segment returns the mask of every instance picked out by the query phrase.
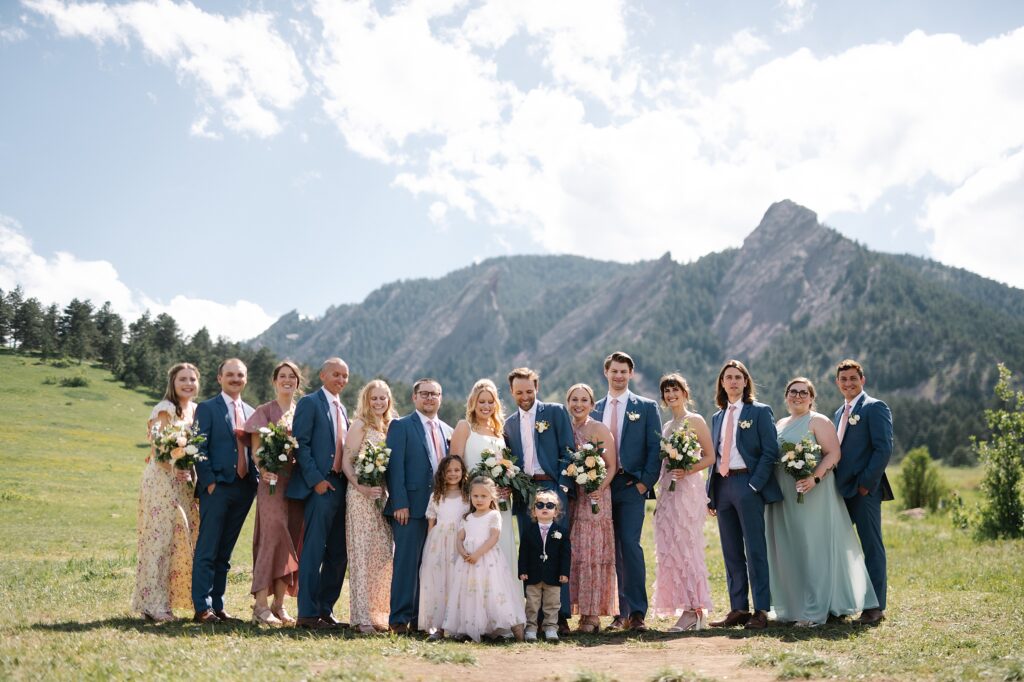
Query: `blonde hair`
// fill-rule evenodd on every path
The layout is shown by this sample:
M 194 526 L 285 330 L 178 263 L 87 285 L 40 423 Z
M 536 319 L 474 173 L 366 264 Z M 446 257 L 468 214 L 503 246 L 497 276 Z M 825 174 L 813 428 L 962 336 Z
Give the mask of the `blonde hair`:
M 595 395 L 592 387 L 584 383 L 578 383 L 571 386 L 567 391 L 565 395 L 565 401 L 567 405 L 573 392 L 581 388 L 588 396 L 592 404 L 595 404 Z
M 536 492 L 530 505 L 529 513 L 531 518 L 535 521 L 537 520 L 536 509 L 534 503 L 542 498 L 549 498 L 556 503 L 555 516 L 555 520 L 560 519 L 564 512 L 561 501 L 556 492 L 553 490 L 544 489 Z
M 382 433 L 387 433 L 390 422 L 397 416 L 393 406 L 394 402 L 391 390 L 388 384 L 380 379 L 374 379 L 364 385 L 360 391 L 357 401 L 356 417 Z M 376 415 L 373 411 L 370 404 L 370 392 L 376 388 L 383 389 L 387 395 L 388 407 L 382 415 Z
M 476 423 L 475 413 L 480 394 L 485 391 L 490 392 L 494 398 L 495 408 L 487 423 L 496 435 L 502 434 L 504 427 L 504 413 L 496 385 L 491 379 L 480 379 L 473 386 L 466 402 L 466 418 L 472 428 Z
M 485 476 L 476 476 L 469 484 L 468 488 L 471 495 L 473 487 L 479 485 L 485 487 L 490 494 L 491 498 L 489 508 L 492 510 L 497 510 L 497 489 L 493 480 Z M 462 516 L 465 519 L 476 510 L 470 503 L 470 509 Z

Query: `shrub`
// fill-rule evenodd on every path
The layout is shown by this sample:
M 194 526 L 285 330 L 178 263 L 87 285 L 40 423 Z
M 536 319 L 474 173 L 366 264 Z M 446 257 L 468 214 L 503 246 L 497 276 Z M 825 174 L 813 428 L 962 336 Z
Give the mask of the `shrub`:
M 908 451 L 901 464 L 900 480 L 901 496 L 904 508 L 927 508 L 933 512 L 939 507 L 941 500 L 947 495 L 947 488 L 926 447 L 919 447 Z
M 975 532 L 979 539 L 1012 538 L 1024 537 L 1024 501 L 1021 487 L 1022 473 L 1022 457 L 1024 453 L 1024 392 L 1014 392 L 1011 387 L 1012 373 L 1001 363 L 998 367 L 999 377 L 994 393 L 1004 407 L 985 411 L 986 421 L 992 433 L 990 441 L 975 442 L 975 450 L 983 464 L 985 472 L 980 487 L 983 497 L 977 516 L 978 521 Z
M 75 376 L 71 377 L 62 377 L 59 384 L 63 387 L 73 387 L 71 388 L 85 387 L 89 386 L 89 380 L 83 376 Z
M 57 385 L 58 381 L 56 377 L 48 376 L 43 379 L 42 384 L 45 385 Z

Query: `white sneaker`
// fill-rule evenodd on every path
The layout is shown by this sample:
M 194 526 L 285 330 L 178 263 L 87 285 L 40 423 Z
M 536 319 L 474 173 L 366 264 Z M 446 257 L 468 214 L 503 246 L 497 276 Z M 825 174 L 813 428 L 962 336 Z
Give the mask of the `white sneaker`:
M 554 642 L 559 640 L 558 632 L 556 627 L 544 627 L 544 636 L 546 640 L 550 642 Z
M 537 642 L 537 629 L 526 629 L 525 634 L 525 641 L 530 642 Z

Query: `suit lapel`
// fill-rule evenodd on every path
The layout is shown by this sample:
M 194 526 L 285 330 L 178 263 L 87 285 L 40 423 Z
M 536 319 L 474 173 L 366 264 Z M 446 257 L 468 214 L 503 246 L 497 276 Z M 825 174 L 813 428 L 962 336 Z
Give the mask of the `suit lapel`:
M 631 392 L 627 390 L 625 396 L 623 412 L 620 416 L 622 421 L 622 427 L 619 436 L 620 442 L 625 442 L 627 429 L 630 423 L 629 414 L 637 405 L 636 397 Z
M 722 429 L 723 411 L 719 410 L 712 418 L 713 446 L 717 454 L 719 454 L 721 430 Z
M 537 465 L 540 465 L 540 455 L 538 435 L 539 433 L 537 426 L 543 421 L 544 403 L 537 401 L 534 423 L 534 427 L 531 435 L 534 445 L 534 450 L 537 461 Z
M 520 466 L 522 463 L 523 445 L 520 430 L 520 416 L 518 410 L 509 418 L 507 433 L 512 449 L 519 452 Z
M 433 467 L 429 461 L 432 449 L 428 442 L 426 432 L 420 416 L 418 412 L 414 411 L 410 417 L 413 423 L 413 428 L 419 435 L 429 464 Z
M 591 415 L 595 420 L 599 421 L 603 421 L 603 414 L 606 404 L 607 400 L 607 396 L 597 402 Z

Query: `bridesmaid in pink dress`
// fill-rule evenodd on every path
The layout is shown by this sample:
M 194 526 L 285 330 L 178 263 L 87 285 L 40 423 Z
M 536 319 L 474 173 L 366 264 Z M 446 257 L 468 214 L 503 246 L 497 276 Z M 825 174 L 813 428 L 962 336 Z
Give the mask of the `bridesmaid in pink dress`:
M 256 500 L 256 514 L 253 542 L 253 577 L 251 591 L 255 599 L 253 607 L 253 622 L 276 626 L 294 625 L 295 621 L 286 611 L 284 605 L 284 595 L 296 596 L 298 581 L 298 555 L 303 523 L 303 502 L 289 499 L 285 494 L 294 463 L 288 462 L 277 475 L 261 471 Z M 287 360 L 278 364 L 273 370 L 272 379 L 277 398 L 259 406 L 245 424 L 245 430 L 251 434 L 253 453 L 257 451 L 261 443 L 259 428 L 283 419 L 290 425 L 295 405 L 295 396 L 302 383 L 301 373 L 297 365 Z M 276 476 L 277 482 L 275 494 L 270 494 L 269 481 Z M 273 593 L 273 603 L 268 606 L 268 598 Z
M 589 418 L 595 404 L 593 389 L 585 384 L 575 384 L 566 393 L 566 404 L 571 417 L 577 447 L 592 441 L 601 443 L 605 450 L 603 457 L 609 474 L 598 490 L 588 495 L 582 486 L 578 486 L 572 509 L 570 536 L 572 551 L 569 588 L 573 612 L 580 614 L 578 632 L 595 633 L 600 630 L 600 616 L 619 616 L 617 581 L 615 565 L 615 541 L 612 520 L 611 481 L 617 468 L 617 450 L 612 434 L 602 422 Z M 593 514 L 590 501 L 598 502 L 599 513 Z
M 696 433 L 701 449 L 701 458 L 689 472 L 681 470 L 667 471 L 663 464 L 655 518 L 655 541 L 657 570 L 652 602 L 654 612 L 658 617 L 678 616 L 678 621 L 668 632 L 705 629 L 707 613 L 712 608 L 705 557 L 703 528 L 707 513 L 707 497 L 703 478 L 698 472 L 710 466 L 714 460 L 714 451 L 709 428 L 701 415 L 688 410 L 690 396 L 687 381 L 679 373 L 671 373 L 661 378 L 660 387 L 663 403 L 671 409 L 673 417 L 663 428 L 664 437 L 686 426 Z M 669 492 L 669 485 L 674 478 L 676 482 L 675 490 Z

